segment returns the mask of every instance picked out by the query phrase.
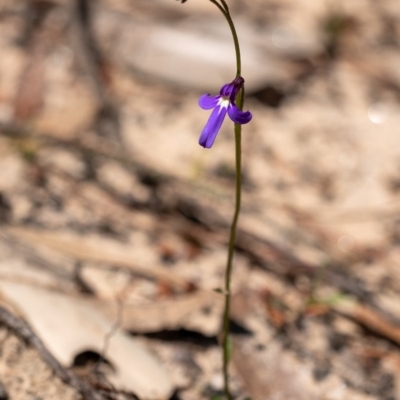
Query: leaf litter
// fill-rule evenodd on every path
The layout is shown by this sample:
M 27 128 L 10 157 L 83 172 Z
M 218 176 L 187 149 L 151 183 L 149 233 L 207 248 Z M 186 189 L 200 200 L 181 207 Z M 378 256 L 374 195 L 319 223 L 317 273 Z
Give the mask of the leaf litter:
M 77 20 L 77 9 L 62 1 L 28 3 L 5 1 L 1 11 L 0 114 L 0 277 L 1 303 L 27 322 L 64 369 L 77 371 L 76 357 L 92 353 L 107 360 L 102 365 L 103 378 L 94 382 L 90 367 L 79 375 L 99 395 L 126 399 L 151 396 L 158 390 L 161 398 L 207 399 L 222 393 L 218 339 L 222 294 L 213 291 L 222 285 L 228 227 L 232 209 L 232 141 L 230 128 L 223 127 L 211 154 L 198 148 L 197 137 L 205 117 L 196 107 L 198 94 L 212 89 L 229 72 L 230 43 L 219 29 L 218 17 L 201 2 L 137 2 L 135 7 L 118 0 L 107 0 L 91 5 L 90 29 Z M 232 384 L 237 398 L 270 399 L 400 399 L 398 214 L 399 148 L 397 130 L 399 115 L 399 16 L 394 2 L 319 2 L 232 2 L 232 12 L 239 12 L 248 55 L 249 100 L 255 118 L 244 134 L 244 200 L 237 245 L 234 280 Z M 13 399 L 40 398 L 76 399 L 80 396 L 75 387 L 61 382 L 35 348 L 20 340 L 2 319 L 1 324 L 0 388 Z M 204 61 L 211 39 L 200 41 L 206 21 L 214 33 L 213 44 L 224 57 L 214 64 Z M 73 318 L 82 315 L 88 327 L 104 321 L 101 329 L 88 330 Z M 116 321 L 118 326 L 103 355 L 104 341 Z M 182 51 L 181 44 L 196 39 L 195 52 Z M 179 67 L 167 69 L 155 56 L 173 61 Z M 127 358 L 136 349 L 147 361 Z M 45 334 L 39 321 L 55 324 Z M 57 313 L 55 298 L 69 311 Z M 147 366 L 151 369 L 140 382 L 135 380 Z M 68 347 L 67 332 L 79 345 Z M 36 26 L 26 15 L 38 14 Z M 111 378 L 117 372 L 125 384 Z

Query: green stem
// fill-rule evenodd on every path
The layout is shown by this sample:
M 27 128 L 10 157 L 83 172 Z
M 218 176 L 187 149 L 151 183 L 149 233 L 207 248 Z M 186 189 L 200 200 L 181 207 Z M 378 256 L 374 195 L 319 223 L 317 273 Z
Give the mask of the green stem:
M 215 0 L 210 0 L 211 2 L 212 3 L 216 5 L 222 13 L 226 19 L 230 27 L 234 43 L 235 50 L 236 56 L 236 67 L 237 65 L 236 77 L 241 76 L 241 56 L 239 43 L 238 38 L 235 27 L 230 15 L 229 10 L 229 9 L 225 0 L 220 0 L 223 5 L 222 6 Z
M 223 365 L 224 387 L 225 395 L 228 400 L 232 399 L 229 388 L 229 373 L 228 369 L 231 350 L 231 345 L 229 340 L 230 322 L 229 318 L 230 312 L 230 307 L 231 295 L 230 288 L 233 262 L 234 249 L 237 229 L 237 225 L 240 212 L 241 200 L 241 125 L 236 123 L 234 127 L 235 137 L 236 169 L 236 196 L 235 209 L 230 231 L 228 253 L 228 257 L 225 276 L 225 300 L 223 320 L 223 337 L 222 341 L 223 349 Z
M 230 326 L 230 312 L 231 294 L 230 290 L 231 282 L 233 259 L 237 228 L 241 204 L 241 188 L 242 184 L 241 167 L 241 125 L 234 123 L 235 143 L 236 169 L 236 182 L 235 209 L 231 226 L 230 231 L 227 262 L 225 276 L 225 286 L 224 290 L 225 298 L 223 321 L 222 346 L 223 346 L 223 366 L 224 388 L 225 396 L 227 400 L 232 400 L 232 396 L 229 387 L 229 373 L 228 369 L 231 350 L 231 345 L 229 336 Z M 241 59 L 239 43 L 235 27 L 231 18 L 228 6 L 224 0 L 221 0 L 221 5 L 215 0 L 209 0 L 218 7 L 226 19 L 230 27 L 234 43 L 236 56 L 236 67 L 237 65 L 236 77 L 241 76 Z M 243 110 L 244 98 L 244 88 L 242 88 L 238 94 L 237 103 L 239 109 Z

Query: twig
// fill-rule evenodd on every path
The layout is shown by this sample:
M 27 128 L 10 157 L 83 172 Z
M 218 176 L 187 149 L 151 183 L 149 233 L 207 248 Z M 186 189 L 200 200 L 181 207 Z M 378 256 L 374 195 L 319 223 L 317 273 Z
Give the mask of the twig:
M 378 314 L 371 308 L 358 303 L 359 302 L 344 302 L 342 303 L 338 303 L 331 308 L 338 313 L 354 321 L 380 336 L 385 338 L 399 345 L 400 345 L 400 324 L 395 324 Z
M 119 113 L 112 100 L 106 85 L 108 79 L 107 74 L 106 63 L 99 50 L 94 35 L 92 25 L 92 13 L 93 3 L 88 0 L 74 0 L 71 5 L 70 41 L 72 47 L 77 55 L 82 67 L 85 71 L 89 79 L 93 91 L 96 96 L 98 103 L 98 110 L 95 122 L 95 128 L 102 136 L 106 136 L 110 139 L 115 139 L 120 142 L 121 141 Z
M 100 367 L 102 363 L 106 358 L 107 352 L 109 348 L 110 342 L 112 338 L 118 331 L 121 327 L 123 323 L 123 311 L 124 309 L 123 294 L 129 287 L 130 282 L 124 286 L 126 287 L 116 296 L 117 313 L 115 321 L 110 330 L 105 336 L 104 339 L 103 348 L 101 352 L 98 360 L 95 364 L 92 370 L 92 374 L 96 376 L 99 372 Z

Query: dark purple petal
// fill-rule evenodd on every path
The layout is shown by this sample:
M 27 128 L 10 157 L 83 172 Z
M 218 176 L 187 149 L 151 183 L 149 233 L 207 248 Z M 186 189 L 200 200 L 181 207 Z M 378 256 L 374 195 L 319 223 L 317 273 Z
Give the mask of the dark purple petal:
M 199 98 L 198 103 L 201 108 L 205 110 L 208 110 L 214 108 L 217 104 L 221 96 L 210 96 L 210 94 L 204 94 Z
M 233 89 L 233 88 L 232 84 L 224 84 L 220 90 L 220 95 L 222 96 L 229 97 Z
M 228 114 L 231 120 L 236 123 L 241 124 L 245 124 L 249 122 L 252 118 L 252 114 L 248 111 L 242 112 L 237 106 L 233 104 L 229 104 L 231 105 L 228 108 Z
M 215 107 L 210 117 L 203 130 L 199 139 L 199 144 L 206 148 L 211 148 L 213 144 L 221 126 L 223 122 L 227 111 L 226 107 L 221 107 L 217 106 L 219 107 Z
M 223 86 L 220 91 L 220 94 L 225 97 L 229 97 L 230 101 L 234 103 L 238 94 L 244 83 L 244 79 L 242 77 L 238 76 L 230 83 Z

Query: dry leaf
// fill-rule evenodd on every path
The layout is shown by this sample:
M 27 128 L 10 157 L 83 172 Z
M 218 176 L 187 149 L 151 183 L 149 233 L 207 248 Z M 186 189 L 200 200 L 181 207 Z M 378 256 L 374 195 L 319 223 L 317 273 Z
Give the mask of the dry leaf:
M 0 282 L 0 288 L 1 294 L 20 310 L 23 315 L 52 354 L 66 367 L 71 366 L 76 356 L 81 353 L 89 350 L 101 354 L 104 347 L 104 340 L 113 328 L 114 322 L 106 318 L 87 302 L 49 291 L 29 286 L 6 282 Z M 142 399 L 165 400 L 169 398 L 173 390 L 172 383 L 167 373 L 160 364 L 142 345 L 120 330 L 116 330 L 109 342 L 108 350 L 105 356 L 115 369 L 115 373 L 107 377 L 112 384 L 119 389 L 135 393 Z
M 162 300 L 155 303 L 142 305 L 136 304 L 123 305 L 123 311 L 122 326 L 126 329 L 136 332 L 154 332 L 166 329 L 178 329 L 183 328 L 200 332 L 206 335 L 211 336 L 217 335 L 220 329 L 223 304 L 223 296 L 212 292 L 202 291 L 179 298 L 168 300 Z M 111 318 L 116 315 L 116 309 L 117 305 L 109 302 L 100 302 L 96 300 L 94 304 L 102 310 L 107 315 Z

